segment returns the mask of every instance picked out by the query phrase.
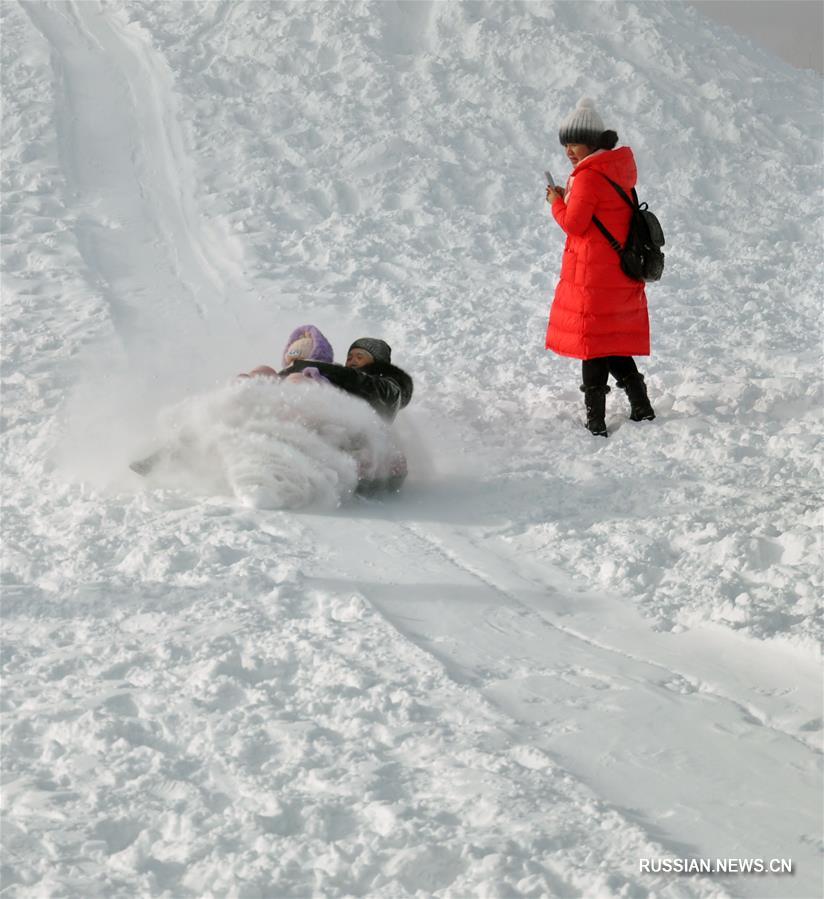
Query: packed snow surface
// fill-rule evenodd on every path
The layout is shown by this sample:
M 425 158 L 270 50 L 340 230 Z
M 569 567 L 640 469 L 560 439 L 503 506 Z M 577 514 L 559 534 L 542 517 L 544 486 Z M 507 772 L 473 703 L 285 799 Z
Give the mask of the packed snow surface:
M 90 2 L 2 3 L 3 479 L 2 896 L 214 897 L 819 897 L 821 893 L 821 215 L 822 85 L 680 4 L 505 2 L 178 3 Z M 566 175 L 556 124 L 585 95 L 637 155 L 640 193 L 660 217 L 667 235 L 665 279 L 649 288 L 654 355 L 641 361 L 658 418 L 633 424 L 620 390 L 608 396 L 609 440 L 593 439 L 583 427 L 578 364 L 543 351 L 544 328 L 564 242 L 544 203 L 543 169 Z M 415 397 L 390 434 L 363 404 L 323 385 L 236 381 L 237 373 L 277 361 L 286 335 L 305 320 L 324 330 L 341 360 L 354 337 L 380 335 L 415 381 Z M 411 472 L 401 496 L 368 502 L 352 497 L 360 452 L 374 464 L 402 442 Z M 642 860 L 792 859 L 793 875 L 683 874 L 643 869 Z M 140 479 L 128 463 L 171 446 L 156 474 Z

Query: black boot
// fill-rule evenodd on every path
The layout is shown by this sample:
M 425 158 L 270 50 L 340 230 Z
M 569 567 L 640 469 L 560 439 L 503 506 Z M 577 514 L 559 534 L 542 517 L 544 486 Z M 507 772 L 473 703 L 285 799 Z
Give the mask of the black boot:
M 608 433 L 605 422 L 605 409 L 606 395 L 611 389 L 607 386 L 595 386 L 587 387 L 582 385 L 580 388 L 584 395 L 587 417 L 586 426 L 593 435 L 607 437 Z
M 634 421 L 652 420 L 656 417 L 648 397 L 643 374 L 637 373 L 617 381 L 617 386 L 626 390 L 631 407 L 630 419 Z

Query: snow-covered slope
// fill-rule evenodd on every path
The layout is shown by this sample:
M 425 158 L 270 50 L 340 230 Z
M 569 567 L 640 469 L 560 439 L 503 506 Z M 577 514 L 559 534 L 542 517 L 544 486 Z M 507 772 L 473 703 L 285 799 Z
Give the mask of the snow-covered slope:
M 677 3 L 41 3 L 0 5 L 2 31 L 4 850 L 1 887 L 11 895 L 738 896 L 820 895 L 820 491 L 821 79 L 788 67 Z M 361 333 L 384 335 L 416 382 L 415 399 L 399 423 L 414 469 L 398 500 L 297 513 L 244 508 L 218 484 L 146 485 L 126 465 L 152 446 L 160 409 L 180 408 L 212 438 L 223 413 L 234 372 L 278 362 L 286 334 L 304 320 L 320 325 L 341 355 Z M 654 354 L 644 365 L 658 419 L 633 425 L 615 392 L 609 398 L 610 441 L 594 441 L 582 428 L 577 364 L 545 354 L 542 336 L 563 242 L 543 203 L 542 169 L 565 172 L 556 122 L 586 94 L 638 155 L 641 194 L 660 215 L 668 237 L 666 279 L 649 289 Z M 793 858 L 795 876 L 688 877 L 640 872 L 639 858 Z

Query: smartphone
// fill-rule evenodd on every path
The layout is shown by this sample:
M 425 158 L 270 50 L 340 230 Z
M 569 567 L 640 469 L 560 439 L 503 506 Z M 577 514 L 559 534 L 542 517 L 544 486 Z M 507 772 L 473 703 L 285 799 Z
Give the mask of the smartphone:
M 548 185 L 553 188 L 557 187 L 551 174 L 548 170 L 544 172 Z

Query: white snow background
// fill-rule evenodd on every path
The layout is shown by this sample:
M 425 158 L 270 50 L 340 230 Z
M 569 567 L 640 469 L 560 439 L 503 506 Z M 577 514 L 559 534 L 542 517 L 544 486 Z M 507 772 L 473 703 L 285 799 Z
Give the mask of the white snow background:
M 821 885 L 821 527 L 822 85 L 682 4 L 589 2 L 153 3 L 117 1 L 2 3 L 3 480 L 2 897 L 106 897 L 819 897 Z M 608 396 L 609 440 L 593 439 L 583 427 L 578 364 L 543 350 L 545 323 L 564 242 L 544 203 L 543 168 L 566 175 L 557 122 L 586 94 L 638 156 L 641 195 L 661 217 L 668 240 L 665 279 L 649 288 L 654 354 L 642 363 L 658 418 L 635 424 L 619 391 Z M 281 442 L 286 387 L 231 383 L 236 372 L 278 362 L 288 332 L 306 321 L 322 327 L 341 358 L 355 336 L 382 335 L 417 385 L 412 405 L 397 420 L 413 471 L 401 497 L 346 503 L 353 471 L 323 443 Z M 159 482 L 141 480 L 126 467 L 182 421 L 210 446 L 230 438 L 235 463 Z M 691 876 L 641 873 L 640 858 L 792 858 L 793 876 Z M 341 427 L 372 427 L 344 397 L 333 408 Z M 270 475 L 267 497 L 245 495 L 229 469 L 256 483 Z

